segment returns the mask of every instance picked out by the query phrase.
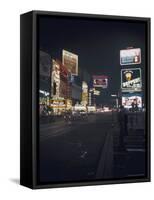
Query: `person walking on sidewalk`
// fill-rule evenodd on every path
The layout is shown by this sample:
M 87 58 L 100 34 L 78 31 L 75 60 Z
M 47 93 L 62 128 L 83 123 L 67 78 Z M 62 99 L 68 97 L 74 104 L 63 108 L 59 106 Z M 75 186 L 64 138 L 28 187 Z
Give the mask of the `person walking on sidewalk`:
M 124 142 L 124 138 L 127 134 L 127 128 L 128 118 L 126 110 L 123 105 L 122 107 L 121 105 L 121 107 L 118 118 L 119 122 L 120 129 L 119 144 L 120 149 L 124 150 L 125 148 Z

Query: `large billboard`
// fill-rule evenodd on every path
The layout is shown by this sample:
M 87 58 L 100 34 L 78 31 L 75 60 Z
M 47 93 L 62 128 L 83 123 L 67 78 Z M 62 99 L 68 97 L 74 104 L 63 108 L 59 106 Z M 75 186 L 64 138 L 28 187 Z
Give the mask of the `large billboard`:
M 141 91 L 142 89 L 142 85 L 141 70 L 140 68 L 132 68 L 130 69 L 122 69 L 121 72 L 121 86 L 122 92 L 130 92 Z
M 130 49 L 120 50 L 120 65 L 127 65 L 140 64 L 141 62 L 141 49 L 139 48 L 132 48 L 134 49 Z
M 142 98 L 141 94 L 135 93 L 131 93 L 133 94 L 130 93 L 128 94 L 123 94 L 122 99 L 122 104 L 124 107 L 129 109 L 130 108 L 137 106 L 138 108 L 142 108 Z
M 69 98 L 70 94 L 69 80 L 68 76 L 69 78 L 69 73 L 67 69 L 59 60 L 54 60 L 53 58 L 52 62 L 51 79 L 51 97 L 58 98 L 62 97 L 66 99 L 67 98 Z
M 64 97 L 65 99 L 68 98 L 69 94 L 69 80 L 68 78 L 69 74 L 67 69 L 59 60 L 58 62 L 60 65 L 60 91 L 59 89 L 60 93 L 60 97 Z
M 81 104 L 85 106 L 88 104 L 88 86 L 86 82 L 84 80 L 82 83 L 82 100 Z
M 108 87 L 108 77 L 104 75 L 94 75 L 93 78 L 93 87 L 97 87 L 106 88 Z
M 60 66 L 58 62 L 56 62 L 53 58 L 52 63 L 51 78 L 51 96 L 54 97 L 59 98 L 60 96 Z
M 73 75 L 78 75 L 78 55 L 75 54 L 65 50 L 63 50 L 62 53 L 62 61 L 63 65 L 65 65 L 70 73 Z

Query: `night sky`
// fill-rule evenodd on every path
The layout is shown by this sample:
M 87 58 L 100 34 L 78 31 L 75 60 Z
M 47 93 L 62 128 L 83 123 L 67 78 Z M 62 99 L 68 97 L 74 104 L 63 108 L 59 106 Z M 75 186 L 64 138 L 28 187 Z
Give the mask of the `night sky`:
M 62 48 L 78 55 L 79 63 L 79 69 L 82 68 L 86 69 L 90 75 L 107 75 L 109 78 L 109 87 L 104 92 L 109 94 L 117 93 L 120 88 L 120 70 L 124 68 L 130 67 L 134 68 L 139 67 L 142 69 L 142 74 L 144 74 L 145 63 L 146 35 L 145 28 L 145 23 L 143 22 L 109 20 L 101 19 L 93 19 L 91 20 L 83 18 L 63 17 L 39 16 L 39 49 L 43 50 L 53 57 L 62 60 Z M 125 49 L 128 47 L 141 48 L 141 54 L 142 60 L 140 65 L 124 66 L 120 66 L 120 49 Z M 144 86 L 144 77 L 142 77 L 143 81 Z M 101 96 L 98 98 L 102 98 Z

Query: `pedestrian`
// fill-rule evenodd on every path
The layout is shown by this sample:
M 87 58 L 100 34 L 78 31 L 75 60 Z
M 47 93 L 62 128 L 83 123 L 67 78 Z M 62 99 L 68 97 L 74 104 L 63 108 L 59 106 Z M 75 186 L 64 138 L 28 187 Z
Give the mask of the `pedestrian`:
M 125 108 L 123 107 L 125 106 L 121 106 L 118 118 L 119 122 L 120 133 L 119 138 L 119 147 L 121 150 L 125 150 L 124 139 L 127 134 L 127 130 L 128 116 Z
M 131 105 L 132 107 L 132 112 L 136 111 L 135 110 L 135 107 L 134 100 Z

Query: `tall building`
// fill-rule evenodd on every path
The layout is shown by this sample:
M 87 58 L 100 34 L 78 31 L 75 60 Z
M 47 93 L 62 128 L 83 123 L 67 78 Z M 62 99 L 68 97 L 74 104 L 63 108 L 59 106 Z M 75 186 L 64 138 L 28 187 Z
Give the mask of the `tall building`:
M 50 55 L 42 51 L 40 51 L 39 54 L 39 92 L 40 102 L 44 103 L 46 102 L 46 98 L 50 96 L 50 75 L 51 63 L 51 59 Z

